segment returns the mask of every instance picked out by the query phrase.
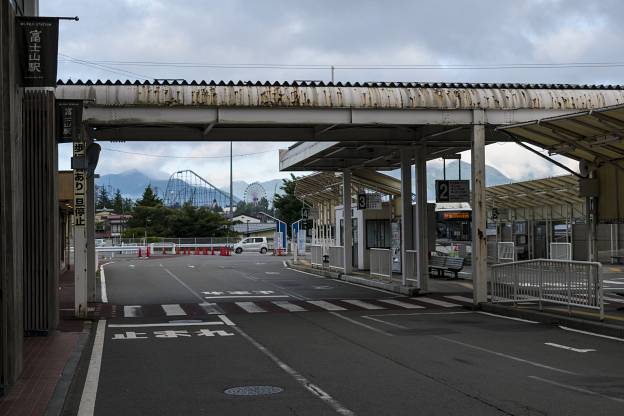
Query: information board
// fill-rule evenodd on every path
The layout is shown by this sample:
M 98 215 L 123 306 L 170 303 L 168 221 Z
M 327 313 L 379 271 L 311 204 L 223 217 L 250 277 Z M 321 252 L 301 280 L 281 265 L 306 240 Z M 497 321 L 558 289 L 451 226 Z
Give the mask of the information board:
M 436 202 L 470 202 L 470 180 L 435 180 Z

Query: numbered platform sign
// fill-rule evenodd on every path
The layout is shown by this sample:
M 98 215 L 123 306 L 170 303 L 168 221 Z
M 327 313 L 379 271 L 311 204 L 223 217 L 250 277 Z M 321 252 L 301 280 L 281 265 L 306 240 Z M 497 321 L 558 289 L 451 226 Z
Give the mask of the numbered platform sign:
M 470 180 L 435 180 L 436 198 L 436 202 L 440 203 L 447 202 L 470 202 Z

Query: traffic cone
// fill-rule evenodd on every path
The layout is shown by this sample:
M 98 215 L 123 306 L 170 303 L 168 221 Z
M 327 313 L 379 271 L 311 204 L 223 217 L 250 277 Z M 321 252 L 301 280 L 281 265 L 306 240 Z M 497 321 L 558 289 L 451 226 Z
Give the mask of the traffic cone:
M 146 257 L 149 258 L 150 256 L 150 249 L 149 245 L 146 249 Z
M 215 253 L 214 246 L 212 246 L 211 251 L 211 255 L 213 255 L 214 257 Z
M 180 248 L 178 247 L 176 247 L 176 255 L 180 255 Z

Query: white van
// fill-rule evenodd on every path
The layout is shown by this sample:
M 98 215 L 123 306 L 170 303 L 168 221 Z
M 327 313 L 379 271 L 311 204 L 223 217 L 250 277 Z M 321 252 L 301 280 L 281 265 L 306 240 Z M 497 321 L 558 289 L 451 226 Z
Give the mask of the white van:
M 235 253 L 239 254 L 244 251 L 253 252 L 259 252 L 263 254 L 267 253 L 268 249 L 268 243 L 266 237 L 247 237 L 237 243 L 233 246 Z

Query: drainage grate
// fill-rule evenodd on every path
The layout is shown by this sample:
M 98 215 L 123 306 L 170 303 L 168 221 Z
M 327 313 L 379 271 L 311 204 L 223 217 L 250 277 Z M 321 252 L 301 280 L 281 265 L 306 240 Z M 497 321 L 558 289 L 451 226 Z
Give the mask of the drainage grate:
M 274 386 L 242 386 L 226 389 L 224 392 L 225 394 L 239 396 L 248 396 L 265 395 L 281 393 L 283 390 L 282 388 Z

